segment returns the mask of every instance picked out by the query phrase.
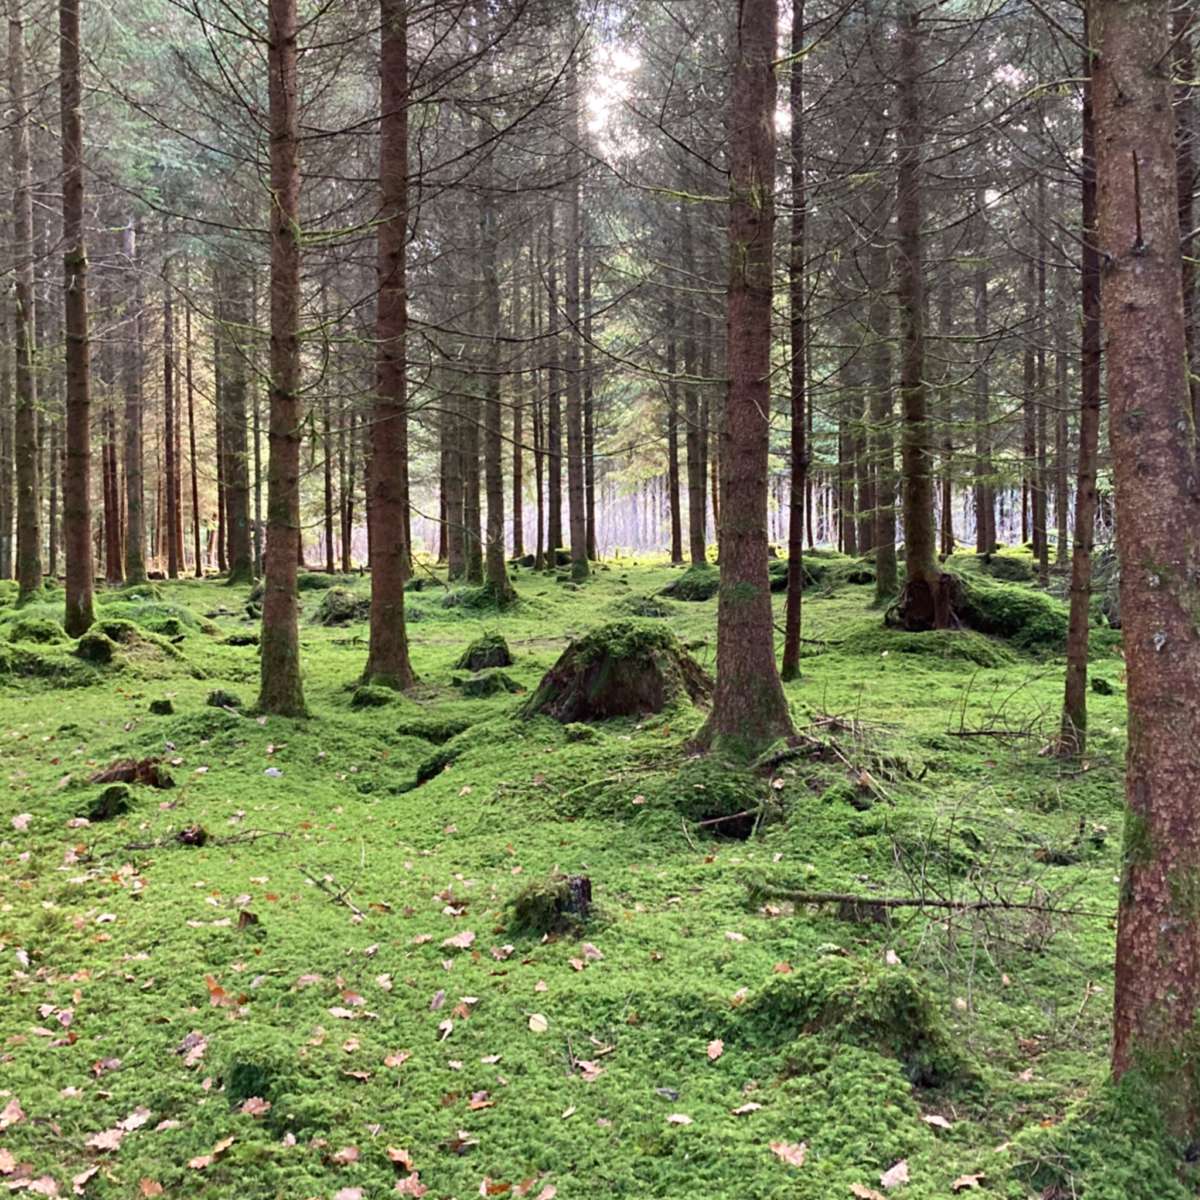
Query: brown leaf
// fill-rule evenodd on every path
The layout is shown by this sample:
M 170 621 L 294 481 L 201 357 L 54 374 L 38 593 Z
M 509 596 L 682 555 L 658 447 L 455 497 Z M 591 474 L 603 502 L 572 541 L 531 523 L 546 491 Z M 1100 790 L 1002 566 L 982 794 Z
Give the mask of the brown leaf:
M 407 1149 L 389 1146 L 386 1150 L 387 1157 L 392 1162 L 401 1166 L 411 1173 L 414 1169 L 413 1159 Z
M 956 1193 L 970 1189 L 972 1190 L 980 1188 L 980 1180 L 984 1178 L 984 1173 L 965 1174 L 961 1175 L 954 1180 L 951 1185 L 952 1191 Z
M 901 1186 L 909 1181 L 909 1174 L 907 1160 L 901 1159 L 880 1176 L 880 1183 L 886 1189 L 891 1189 Z
M 859 1200 L 885 1200 L 884 1195 L 875 1189 L 863 1184 L 855 1183 L 850 1185 L 850 1193 Z
M 363 1200 L 364 1192 L 362 1188 L 358 1187 L 343 1187 L 334 1194 L 333 1200 Z
M 333 1154 L 330 1159 L 333 1164 L 339 1166 L 344 1166 L 358 1161 L 360 1156 L 359 1149 L 355 1146 L 347 1146 L 340 1149 Z
M 683 1126 L 691 1125 L 693 1122 L 693 1118 L 687 1114 L 677 1113 L 667 1115 L 666 1120 L 668 1124 Z
M 763 1108 L 761 1104 L 754 1102 L 749 1102 L 731 1110 L 731 1115 L 740 1116 L 748 1115 Z
M 93 1166 L 86 1169 L 73 1177 L 72 1182 L 72 1188 L 75 1195 L 84 1195 L 87 1182 L 99 1171 L 99 1166 Z
M 239 1110 L 242 1114 L 254 1117 L 264 1116 L 272 1107 L 271 1102 L 255 1095 L 246 1099 L 242 1104 Z
M 476 935 L 473 931 L 465 930 L 454 936 L 444 939 L 442 945 L 449 948 L 468 949 L 475 942 Z
M 139 1190 L 142 1196 L 148 1200 L 152 1200 L 152 1198 L 162 1196 L 164 1193 L 163 1185 L 156 1180 L 148 1177 L 143 1177 L 139 1182 Z
M 473 1093 L 470 1099 L 468 1107 L 473 1110 L 478 1110 L 493 1107 L 495 1103 L 489 1096 L 488 1092 L 485 1090 Z
M 411 1051 L 403 1050 L 398 1052 L 390 1054 L 384 1058 L 384 1066 L 391 1068 L 397 1068 L 403 1065 L 411 1056 Z
M 43 1175 L 30 1182 L 27 1186 L 27 1190 L 32 1194 L 50 1197 L 59 1197 L 59 1190 L 57 1181 L 51 1175 Z M 78 1191 L 82 1195 L 82 1186 Z
M 235 1136 L 229 1136 L 216 1142 L 208 1154 L 194 1157 L 189 1161 L 188 1166 L 194 1170 L 202 1170 L 207 1168 L 235 1142 Z
M 138 1106 L 121 1121 L 117 1123 L 119 1128 L 127 1132 L 132 1132 L 146 1124 L 151 1116 L 151 1110 L 142 1106 Z
M 0 1174 L 6 1175 L 11 1174 L 16 1170 L 16 1160 L 10 1151 L 6 1148 L 0 1146 Z
M 15 1095 L 8 1102 L 0 1112 L 0 1130 L 8 1128 L 23 1120 L 26 1115 Z
M 724 1052 L 724 1042 L 720 1039 L 714 1039 L 708 1043 L 707 1050 L 707 1056 L 710 1061 L 715 1061 L 721 1057 Z
M 397 1182 L 394 1190 L 399 1194 L 415 1197 L 423 1197 L 428 1190 L 427 1186 L 421 1183 L 418 1172 L 413 1172 L 404 1179 Z
M 113 1128 L 93 1135 L 86 1140 L 85 1144 L 88 1148 L 102 1152 L 117 1149 L 120 1145 L 125 1135 L 125 1131 L 119 1128 Z
M 783 1162 L 796 1167 L 800 1167 L 804 1165 L 807 1152 L 807 1143 L 790 1143 L 779 1141 L 774 1141 L 769 1144 L 772 1152 Z

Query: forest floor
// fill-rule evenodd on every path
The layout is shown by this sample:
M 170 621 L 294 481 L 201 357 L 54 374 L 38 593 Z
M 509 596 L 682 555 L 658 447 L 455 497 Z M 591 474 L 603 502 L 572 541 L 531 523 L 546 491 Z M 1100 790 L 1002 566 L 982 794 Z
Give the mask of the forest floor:
M 507 675 L 530 690 L 574 635 L 634 611 L 657 611 L 711 671 L 717 603 L 657 599 L 679 569 L 627 561 L 607 564 L 579 591 L 550 575 L 516 572 L 521 603 L 506 613 L 479 611 L 436 580 L 408 598 L 417 692 L 378 706 L 352 704 L 367 646 L 364 621 L 319 625 L 320 585 L 301 591 L 307 721 L 255 717 L 258 665 L 246 589 L 193 581 L 102 594 L 100 612 L 123 641 L 110 664 L 84 663 L 52 624 L 60 598 L 1 611 L 0 710 L 0 820 L 0 952 L 7 969 L 0 1010 L 0 1181 L 38 1193 L 95 1197 L 327 1198 L 519 1196 L 824 1200 L 828 1197 L 1187 1197 L 1196 1184 L 1137 1104 L 1106 1087 L 1124 744 L 1123 671 L 1115 636 L 1099 637 L 1092 669 L 1111 694 L 1090 694 L 1091 742 L 1083 764 L 1043 754 L 1058 720 L 1064 665 L 967 632 L 907 638 L 884 630 L 869 585 L 829 581 L 806 592 L 803 678 L 786 689 L 809 752 L 756 774 L 689 754 L 687 742 L 703 715 L 694 708 L 580 728 L 516 716 L 521 694 L 463 700 L 455 660 L 480 633 L 502 632 L 516 658 Z M 543 938 L 513 928 L 512 897 L 555 872 L 589 876 L 597 910 L 584 928 Z M 105 817 L 91 776 L 117 759 L 155 756 L 174 779 L 167 791 L 136 782 Z M 923 899 L 921 908 L 794 902 L 786 891 Z M 746 808 L 757 817 L 716 827 L 698 821 Z M 365 598 L 367 579 L 337 581 Z

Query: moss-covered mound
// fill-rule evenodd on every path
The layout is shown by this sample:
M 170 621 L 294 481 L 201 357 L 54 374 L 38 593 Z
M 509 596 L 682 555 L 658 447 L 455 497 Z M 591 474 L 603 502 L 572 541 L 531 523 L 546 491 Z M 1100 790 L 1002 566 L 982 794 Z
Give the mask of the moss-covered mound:
M 117 644 L 100 630 L 92 629 L 83 634 L 78 641 L 74 653 L 83 660 L 95 664 L 108 664 L 112 662 L 117 650 Z
M 592 894 L 591 881 L 585 876 L 568 876 L 555 873 L 544 879 L 530 881 L 517 894 L 510 903 L 509 927 L 513 933 L 541 936 L 578 931 L 588 919 L 592 906 Z
M 1001 668 L 1015 661 L 1015 655 L 1002 644 L 972 630 L 938 630 L 919 633 L 910 633 L 882 627 L 874 620 L 853 627 L 837 646 L 839 652 L 853 655 L 876 656 L 895 654 L 941 660 L 950 663 L 968 662 L 984 668 Z
M 709 600 L 717 594 L 720 584 L 720 573 L 718 567 L 707 564 L 696 564 L 687 568 L 680 577 L 662 589 L 662 594 L 681 601 L 698 602 Z
M 624 596 L 612 604 L 611 610 L 618 615 L 652 619 L 663 619 L 671 617 L 675 611 L 670 601 L 651 595 Z
M 334 586 L 325 590 L 314 614 L 314 620 L 321 625 L 329 626 L 346 624 L 365 620 L 369 617 L 370 607 L 369 597 L 359 595 L 344 587 Z
M 1023 585 L 983 580 L 962 574 L 958 579 L 957 611 L 962 622 L 978 632 L 1008 639 L 1018 648 L 1036 652 L 1052 653 L 1064 651 L 1068 624 L 1068 610 L 1062 602 Z
M 667 706 L 686 697 L 696 703 L 711 696 L 712 682 L 699 665 L 685 652 L 670 629 L 658 622 L 631 620 L 609 623 L 572 642 L 543 678 L 532 698 L 521 709 L 526 718 L 543 713 L 564 723 L 661 712 Z
M 957 1048 L 929 992 L 918 977 L 904 967 L 872 964 L 846 956 L 829 954 L 788 974 L 774 978 L 747 1003 L 737 1024 L 739 1035 L 752 1045 L 782 1044 L 805 1035 L 818 1034 L 835 1043 L 857 1045 L 894 1058 L 901 1063 L 911 1083 L 934 1087 L 966 1072 L 969 1066 Z
M 451 680 L 453 686 L 461 689 L 464 699 L 480 699 L 506 693 L 516 693 L 525 689 L 501 669 L 489 669 L 464 677 L 456 677 Z
M 398 697 L 394 689 L 383 686 L 366 684 L 357 687 L 352 696 L 350 706 L 356 709 L 383 707 L 389 705 Z
M 502 635 L 496 632 L 487 632 L 470 644 L 456 662 L 456 669 L 477 672 L 488 668 L 509 666 L 513 664 L 513 657 L 507 643 Z
M 7 637 L 11 642 L 25 642 L 39 644 L 58 644 L 67 640 L 67 636 L 60 622 L 51 618 L 31 616 L 24 616 L 13 621 L 8 628 Z

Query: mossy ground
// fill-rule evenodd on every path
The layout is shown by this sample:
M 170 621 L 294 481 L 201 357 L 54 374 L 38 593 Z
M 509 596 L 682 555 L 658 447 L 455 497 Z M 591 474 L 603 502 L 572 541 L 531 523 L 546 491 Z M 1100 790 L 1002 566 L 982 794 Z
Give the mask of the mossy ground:
M 306 589 L 301 633 L 310 720 L 265 719 L 205 706 L 211 690 L 255 694 L 258 648 L 227 640 L 256 626 L 243 617 L 248 590 L 209 583 L 156 584 L 152 603 L 180 656 L 118 646 L 112 665 L 82 665 L 66 644 L 21 647 L 80 671 L 0 675 L 0 766 L 6 787 L 0 837 L 0 947 L 10 972 L 0 1003 L 0 1107 L 16 1097 L 25 1116 L 0 1134 L 4 1149 L 69 1194 L 71 1177 L 95 1164 L 87 1196 L 133 1198 L 153 1179 L 171 1196 L 254 1199 L 389 1194 L 398 1175 L 385 1148 L 406 1147 L 432 1198 L 477 1196 L 482 1182 L 553 1184 L 560 1200 L 597 1197 L 827 1200 L 907 1160 L 912 1200 L 949 1196 L 956 1176 L 978 1173 L 981 1196 L 1186 1197 L 1193 1189 L 1154 1131 L 1105 1089 L 1120 822 L 1124 695 L 1090 695 L 1091 749 L 1085 768 L 1038 755 L 1060 706 L 1063 665 L 969 634 L 928 654 L 863 633 L 879 617 L 869 583 L 809 592 L 802 679 L 786 688 L 798 721 L 838 749 L 737 778 L 727 797 L 686 749 L 702 714 L 686 706 L 662 717 L 604 722 L 587 738 L 548 719 L 514 720 L 522 696 L 467 700 L 450 683 L 462 647 L 489 630 L 504 634 L 516 661 L 505 670 L 530 693 L 565 646 L 628 598 L 656 595 L 679 571 L 621 564 L 572 592 L 541 573 L 514 572 L 522 603 L 504 611 L 443 602 L 440 585 L 408 597 L 417 691 L 383 706 L 354 704 L 367 646 L 364 623 L 327 627 L 313 620 L 327 592 Z M 909 895 L 921 878 L 931 895 L 979 887 L 1070 889 L 1070 906 L 1099 915 L 978 924 L 898 911 L 891 922 L 841 919 L 836 911 L 751 899 L 750 886 Z M 506 928 L 510 902 L 525 882 L 557 872 L 591 878 L 596 912 L 584 931 L 545 942 Z M 76 817 L 101 790 L 86 777 L 115 758 L 163 755 L 179 785 L 168 793 L 135 786 L 127 813 L 84 827 Z M 669 605 L 666 622 L 711 672 L 717 601 Z M 710 838 L 696 822 L 745 798 L 772 806 L 749 840 Z M 109 1152 L 85 1144 L 142 1105 L 151 1115 Z M 770 1142 L 807 1143 L 807 1162 L 797 1169 L 771 1153 Z M 415 788 L 416 771 L 442 748 L 451 765 Z M 271 1110 L 253 1117 L 236 1106 L 259 1092 Z M 188 1167 L 224 1138 L 235 1139 L 209 1166 Z M 195 825 L 209 833 L 200 849 L 173 839 Z M 1107 641 L 1100 667 L 1119 680 L 1121 664 Z M 148 701 L 166 696 L 175 714 L 150 716 Z M 362 917 L 330 898 L 344 888 Z M 58 616 L 53 595 L 31 615 Z M 368 580 L 337 581 L 365 596 Z

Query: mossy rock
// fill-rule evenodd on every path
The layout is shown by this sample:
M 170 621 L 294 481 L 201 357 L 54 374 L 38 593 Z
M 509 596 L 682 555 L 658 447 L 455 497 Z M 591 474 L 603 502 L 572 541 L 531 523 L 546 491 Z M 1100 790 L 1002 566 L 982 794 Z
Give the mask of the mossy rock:
M 489 668 L 511 666 L 514 660 L 506 641 L 502 635 L 496 632 L 487 632 L 471 643 L 455 663 L 457 669 L 476 672 Z
M 175 711 L 172 700 L 168 698 L 160 698 L 151 701 L 149 705 L 149 712 L 153 715 L 173 715 Z
M 325 626 L 340 625 L 367 620 L 370 612 L 370 598 L 359 595 L 343 587 L 329 587 L 324 593 L 314 615 L 314 620 Z
M 158 602 L 163 599 L 162 591 L 156 583 L 147 580 L 139 583 L 130 582 L 116 587 L 106 589 L 98 593 L 96 598 L 99 604 L 104 605 L 114 601 Z
M 227 709 L 240 709 L 244 706 L 241 698 L 235 694 L 222 689 L 215 689 L 209 693 L 206 699 L 206 705 L 216 708 Z
M 592 896 L 591 881 L 585 876 L 569 876 L 555 873 L 543 879 L 530 881 L 518 892 L 509 905 L 510 916 L 509 927 L 514 933 L 521 935 L 545 936 L 549 934 L 576 932 L 586 923 L 592 911 Z
M 82 660 L 95 664 L 106 665 L 112 662 L 118 650 L 117 644 L 100 630 L 93 628 L 82 635 L 77 642 L 74 652 Z
M 452 685 L 461 689 L 463 697 L 467 699 L 485 698 L 504 693 L 515 693 L 525 690 L 510 676 L 499 668 L 476 673 L 463 678 L 452 678 Z
M 1062 652 L 1065 648 L 1068 623 L 1068 613 L 1065 604 L 1023 585 L 988 581 L 961 575 L 956 577 L 958 586 L 956 609 L 962 622 L 978 632 L 1007 639 L 1020 649 L 1036 652 L 1051 653 Z
M 350 702 L 351 708 L 358 709 L 384 707 L 394 702 L 397 696 L 395 690 L 387 687 L 376 685 L 361 685 L 355 689 Z
M 594 743 L 600 739 L 600 732 L 594 727 L 581 721 L 565 724 L 563 731 L 567 741 L 573 743 Z
M 133 798 L 132 789 L 128 783 L 118 782 L 109 785 L 94 799 L 85 815 L 89 821 L 94 822 L 109 820 L 127 813 L 132 806 Z
M 662 594 L 681 601 L 694 602 L 706 601 L 717 595 L 720 585 L 720 572 L 717 567 L 707 564 L 694 564 L 686 569 L 680 577 L 661 590 Z
M 107 615 L 96 620 L 92 628 L 108 637 L 114 642 L 126 646 L 134 645 L 143 639 L 142 631 L 134 621 L 126 618 Z
M 565 723 L 658 713 L 685 698 L 698 703 L 711 697 L 712 683 L 701 667 L 683 650 L 672 631 L 662 623 L 630 619 L 607 624 L 572 642 L 541 681 L 535 693 L 523 707 L 522 714 L 527 717 L 543 713 Z
M 61 623 L 51 618 L 27 616 L 15 619 L 8 628 L 8 640 L 14 642 L 26 642 L 45 645 L 62 643 L 68 640 Z
M 337 581 L 337 576 L 329 573 L 305 571 L 297 573 L 297 592 L 325 590 L 331 588 Z
M 745 1005 L 735 1022 L 740 1036 L 754 1046 L 778 1045 L 802 1036 L 816 1034 L 833 1043 L 862 1046 L 898 1060 L 912 1085 L 939 1086 L 970 1072 L 970 1065 L 958 1049 L 929 991 L 915 974 L 902 967 L 871 964 L 853 958 L 829 954 L 809 962 L 789 974 L 771 978 Z
M 443 744 L 466 731 L 474 723 L 473 719 L 462 717 L 436 717 L 416 716 L 403 719 L 396 724 L 395 731 L 398 736 L 406 736 L 418 738 L 439 745 Z
M 663 619 L 671 617 L 675 611 L 670 601 L 651 595 L 625 597 L 614 602 L 612 609 L 619 614 L 648 619 Z
M 977 556 L 979 568 L 986 574 L 995 579 L 1006 582 L 1021 583 L 1032 583 L 1036 577 L 1036 570 L 1032 557 L 999 552 Z
M 235 631 L 227 634 L 222 641 L 226 645 L 238 647 L 253 646 L 257 647 L 261 641 L 258 631 Z
M 442 607 L 447 609 L 460 608 L 471 611 L 482 611 L 502 608 L 508 606 L 499 602 L 494 588 L 484 585 L 446 590 L 440 601 Z
M 1002 644 L 972 630 L 936 630 L 918 633 L 909 633 L 881 626 L 872 620 L 853 627 L 836 646 L 839 653 L 875 657 L 892 654 L 940 660 L 947 663 L 969 662 L 984 668 L 1000 668 L 1016 662 L 1014 654 Z

